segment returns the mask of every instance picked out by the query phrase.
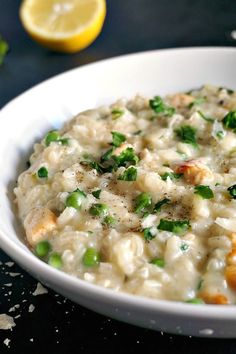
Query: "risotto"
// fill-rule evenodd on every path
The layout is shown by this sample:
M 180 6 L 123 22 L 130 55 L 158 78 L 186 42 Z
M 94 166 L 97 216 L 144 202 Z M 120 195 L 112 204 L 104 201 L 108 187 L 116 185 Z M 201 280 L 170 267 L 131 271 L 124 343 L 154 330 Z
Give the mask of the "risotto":
M 17 186 L 14 190 L 20 219 L 24 226 L 28 245 L 37 256 L 52 266 L 81 279 L 111 289 L 154 298 L 194 303 L 231 304 L 236 303 L 236 93 L 229 89 L 207 85 L 200 89 L 161 97 L 146 98 L 138 96 L 131 100 L 120 100 L 110 106 L 105 106 L 81 113 L 66 124 L 60 131 L 49 131 L 42 141 L 34 145 L 34 151 L 29 160 L 28 169 L 19 176 Z

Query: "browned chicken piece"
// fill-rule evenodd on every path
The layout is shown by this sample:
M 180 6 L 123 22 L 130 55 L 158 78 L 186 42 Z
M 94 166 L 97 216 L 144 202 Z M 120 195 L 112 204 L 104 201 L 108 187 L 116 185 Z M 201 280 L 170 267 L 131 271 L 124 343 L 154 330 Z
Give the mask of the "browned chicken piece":
M 46 238 L 48 233 L 55 229 L 56 225 L 57 218 L 55 214 L 50 210 L 48 208 L 42 207 L 36 207 L 30 211 L 26 217 L 24 221 L 24 225 L 26 232 L 26 237 L 30 245 L 32 246 L 36 245 L 39 241 L 41 241 Z
M 198 160 L 189 160 L 184 163 L 184 164 L 177 167 L 175 172 L 177 173 L 181 173 L 183 174 L 186 181 L 188 183 L 195 185 L 203 184 L 212 180 L 213 178 L 213 174 L 209 168 L 201 162 Z
M 224 305 L 229 304 L 229 300 L 228 299 L 225 295 L 220 293 L 212 294 L 206 292 L 204 293 L 200 293 L 199 296 L 203 299 L 205 303 L 210 304 Z
M 225 277 L 228 284 L 232 289 L 236 291 L 236 234 L 234 233 L 231 234 L 232 246 L 232 250 L 227 254 L 226 259 L 227 265 L 225 271 Z
M 183 94 L 181 93 L 179 94 L 173 95 L 170 99 L 170 104 L 176 108 L 184 108 L 190 105 L 195 99 L 193 96 L 187 94 Z
M 236 265 L 228 265 L 225 270 L 225 277 L 228 284 L 232 289 L 236 291 Z

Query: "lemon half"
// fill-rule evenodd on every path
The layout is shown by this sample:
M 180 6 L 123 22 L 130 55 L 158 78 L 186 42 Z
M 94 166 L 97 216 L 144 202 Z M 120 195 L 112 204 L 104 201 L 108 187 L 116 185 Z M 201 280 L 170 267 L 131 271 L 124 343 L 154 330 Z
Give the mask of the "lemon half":
M 56 51 L 71 53 L 79 51 L 88 46 L 94 41 L 101 31 L 106 15 L 106 4 L 105 0 L 24 0 L 20 8 L 20 18 L 25 29 L 33 39 L 42 45 Z

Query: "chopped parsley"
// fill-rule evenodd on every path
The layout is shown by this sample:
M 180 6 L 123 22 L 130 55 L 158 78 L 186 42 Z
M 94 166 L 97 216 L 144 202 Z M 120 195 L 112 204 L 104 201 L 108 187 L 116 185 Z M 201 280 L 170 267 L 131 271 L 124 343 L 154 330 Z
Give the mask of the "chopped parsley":
M 226 90 L 229 95 L 232 95 L 234 92 L 234 90 L 226 88 L 227 87 L 219 87 L 218 91 L 225 90 Z
M 205 185 L 198 185 L 194 187 L 194 194 L 196 194 L 200 196 L 201 198 L 206 199 L 210 199 L 214 198 L 214 194 L 210 187 Z
M 125 140 L 126 142 L 126 136 L 121 133 L 117 132 L 113 132 L 111 133 L 112 135 L 112 145 L 116 147 L 119 147 Z
M 112 119 L 114 120 L 120 118 L 124 113 L 124 111 L 123 110 L 118 108 L 115 108 L 111 111 L 112 115 Z
M 194 107 L 195 106 L 200 105 L 205 102 L 206 102 L 206 98 L 204 97 L 198 97 L 200 98 L 196 98 L 193 102 L 191 102 L 188 107 L 190 109 Z
M 157 227 L 158 230 L 168 231 L 177 234 L 181 234 L 185 232 L 186 230 L 190 228 L 190 222 L 187 220 L 173 220 L 161 219 L 159 224 Z
M 104 223 L 109 226 L 113 225 L 116 221 L 114 217 L 112 215 L 108 215 L 104 218 L 103 223 Z
M 149 101 L 150 108 L 156 113 L 159 114 L 161 113 L 167 116 L 172 116 L 175 112 L 175 108 L 168 106 L 165 104 L 160 96 L 155 96 L 154 98 Z
M 0 36 L 0 65 L 2 64 L 7 53 L 9 49 L 9 46 L 7 42 L 3 39 L 1 35 Z
M 205 302 L 200 298 L 195 298 L 191 299 L 184 302 L 192 304 L 198 304 L 196 305 L 201 304 L 205 304 Z
M 126 169 L 122 175 L 118 176 L 118 180 L 129 181 L 136 181 L 137 177 L 137 170 L 136 168 L 131 166 L 127 169 Z
M 205 116 L 201 111 L 197 111 L 197 112 L 200 116 L 202 118 L 206 121 L 212 123 L 214 123 L 214 119 L 210 117 Z
M 93 190 L 92 194 L 95 198 L 99 199 L 100 198 L 101 190 L 102 189 L 99 189 L 94 191 Z
M 180 247 L 180 250 L 184 252 L 188 250 L 189 249 L 189 245 L 186 243 L 182 243 Z
M 234 199 L 236 199 L 236 184 L 231 186 L 226 190 L 229 191 L 230 196 Z
M 147 241 L 149 241 L 153 239 L 154 237 L 155 239 L 156 233 L 156 229 L 152 227 L 148 227 L 143 229 L 144 239 Z
M 138 213 L 147 211 L 147 208 L 151 205 L 152 201 L 150 194 L 144 192 L 138 195 L 135 200 L 135 213 Z
M 224 135 L 225 137 L 225 132 L 222 130 L 220 130 L 216 132 L 216 137 L 220 139 L 223 139 Z
M 128 147 L 128 148 L 121 152 L 121 154 L 117 156 L 113 155 L 112 158 L 113 158 L 115 162 L 117 167 L 125 166 L 126 167 L 128 162 L 129 163 L 135 165 L 139 162 L 139 158 L 138 157 L 135 153 L 134 149 L 130 147 Z
M 165 198 L 161 200 L 155 204 L 153 212 L 155 213 L 161 211 L 162 206 L 168 204 L 169 204 L 170 200 L 171 199 Z
M 234 132 L 236 132 L 236 110 L 233 110 L 226 114 L 227 115 L 223 118 L 223 122 L 222 120 L 224 126 L 229 129 L 233 129 Z
M 150 262 L 150 263 L 157 266 L 161 268 L 164 268 L 165 264 L 165 263 L 164 259 L 158 258 L 154 259 Z
M 61 136 L 60 136 L 58 131 L 54 130 L 55 131 L 51 131 L 46 135 L 45 140 L 45 145 L 48 146 L 53 142 L 57 142 L 62 144 L 63 145 L 68 145 L 69 141 L 69 139 L 67 138 L 61 138 Z
M 114 151 L 114 148 L 111 148 L 105 152 L 101 157 L 101 162 L 104 162 L 110 160 Z
M 181 141 L 187 144 L 191 144 L 192 146 L 197 147 L 198 145 L 196 139 L 196 129 L 191 126 L 187 125 L 182 125 L 184 126 L 180 126 L 177 130 L 176 128 L 176 134 Z
M 171 172 L 167 172 L 163 174 L 162 173 L 161 178 L 162 180 L 166 181 L 168 177 L 172 180 L 177 179 L 178 179 L 184 174 Z
M 142 131 L 143 130 L 139 130 L 137 131 L 136 131 L 132 134 L 135 135 L 141 135 Z

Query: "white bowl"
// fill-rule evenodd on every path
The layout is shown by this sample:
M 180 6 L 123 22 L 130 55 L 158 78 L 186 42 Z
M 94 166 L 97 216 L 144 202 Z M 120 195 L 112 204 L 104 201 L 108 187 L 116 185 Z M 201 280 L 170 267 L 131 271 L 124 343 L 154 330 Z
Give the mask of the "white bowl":
M 13 204 L 13 195 L 12 191 L 17 176 L 24 168 L 24 164 L 31 151 L 33 143 L 43 137 L 46 131 L 59 126 L 67 119 L 82 110 L 94 107 L 104 103 L 110 103 L 120 97 L 127 96 L 132 96 L 139 92 L 145 95 L 163 94 L 198 87 L 205 83 L 209 83 L 236 89 L 236 48 L 191 48 L 189 49 L 161 50 L 130 55 L 103 61 L 73 70 L 49 80 L 28 91 L 12 101 L 0 111 L 1 132 L 0 147 L 0 158 L 2 162 L 0 177 L 0 246 L 7 253 L 21 266 L 38 279 L 48 286 L 72 300 L 88 308 L 120 320 L 148 328 L 175 333 L 200 336 L 229 337 L 236 337 L 236 306 L 197 305 L 155 300 L 123 293 L 118 293 L 90 284 L 66 274 L 51 267 L 36 258 L 28 249 L 23 241 L 23 233 L 18 223 Z

